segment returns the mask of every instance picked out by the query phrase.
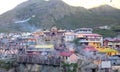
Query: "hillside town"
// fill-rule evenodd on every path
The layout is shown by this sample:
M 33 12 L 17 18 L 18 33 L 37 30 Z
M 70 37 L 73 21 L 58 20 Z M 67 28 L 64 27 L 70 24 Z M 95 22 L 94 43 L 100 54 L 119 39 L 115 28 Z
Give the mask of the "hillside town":
M 6 72 L 52 72 L 119 72 L 120 70 L 120 37 L 113 37 L 115 38 L 108 37 L 104 38 L 102 35 L 94 33 L 92 28 L 80 28 L 73 30 L 67 30 L 59 29 L 55 26 L 48 30 L 43 30 L 32 32 L 28 32 L 8 33 L 0 33 L 0 68 L 4 69 L 6 68 L 8 69 L 2 72 Z M 48 70 L 44 71 L 44 67 L 48 67 Z M 49 68 L 51 67 L 55 67 L 53 69 Z M 6 64 L 10 64 L 8 65 L 6 67 Z M 12 69 L 11 71 L 9 70 Z

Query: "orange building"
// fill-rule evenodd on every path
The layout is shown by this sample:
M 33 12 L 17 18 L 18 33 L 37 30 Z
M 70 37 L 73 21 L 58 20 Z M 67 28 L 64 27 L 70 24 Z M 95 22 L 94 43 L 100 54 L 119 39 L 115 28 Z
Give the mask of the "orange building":
M 99 47 L 103 46 L 103 39 L 102 35 L 96 34 L 90 33 L 92 34 L 77 34 L 77 38 L 79 38 L 79 42 L 82 44 L 92 46 L 96 48 L 101 48 Z

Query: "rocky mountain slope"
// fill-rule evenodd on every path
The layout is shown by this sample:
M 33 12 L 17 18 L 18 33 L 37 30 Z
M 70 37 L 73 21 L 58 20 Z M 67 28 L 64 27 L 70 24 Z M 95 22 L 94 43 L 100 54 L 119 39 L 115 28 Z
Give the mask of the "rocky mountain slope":
M 103 5 L 103 6 L 91 9 L 86 9 L 82 7 L 75 7 L 69 6 L 69 5 L 65 3 L 60 0 L 51 0 L 47 1 L 43 0 L 30 0 L 28 1 L 23 3 L 19 5 L 15 8 L 14 9 L 7 12 L 1 15 L 0 16 L 0 31 L 10 31 L 8 32 L 15 31 L 33 31 L 40 28 L 44 29 L 48 29 L 53 26 L 55 25 L 60 28 L 75 29 L 75 28 L 84 27 L 90 27 L 95 28 L 99 26 L 109 25 L 110 26 L 116 25 L 120 25 L 120 10 L 107 5 Z

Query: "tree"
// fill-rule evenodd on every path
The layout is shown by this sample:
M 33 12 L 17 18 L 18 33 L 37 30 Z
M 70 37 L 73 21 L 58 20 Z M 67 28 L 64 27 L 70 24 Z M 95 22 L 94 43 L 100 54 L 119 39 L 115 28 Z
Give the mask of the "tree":
M 69 63 L 71 64 L 63 62 L 62 65 L 64 69 L 65 72 L 77 72 L 77 67 L 78 67 L 77 63 Z
M 73 40 L 73 43 L 78 46 L 79 44 L 79 38 L 77 38 Z

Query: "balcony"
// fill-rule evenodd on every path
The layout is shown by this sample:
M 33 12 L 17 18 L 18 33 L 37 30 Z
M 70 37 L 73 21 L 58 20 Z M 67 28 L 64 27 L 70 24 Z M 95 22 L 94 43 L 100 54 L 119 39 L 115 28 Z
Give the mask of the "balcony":
M 93 40 L 87 39 L 89 40 L 79 40 L 79 42 L 101 42 L 101 40 L 91 39 Z

